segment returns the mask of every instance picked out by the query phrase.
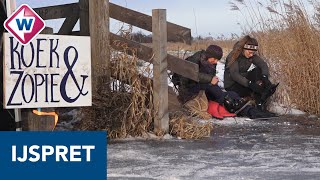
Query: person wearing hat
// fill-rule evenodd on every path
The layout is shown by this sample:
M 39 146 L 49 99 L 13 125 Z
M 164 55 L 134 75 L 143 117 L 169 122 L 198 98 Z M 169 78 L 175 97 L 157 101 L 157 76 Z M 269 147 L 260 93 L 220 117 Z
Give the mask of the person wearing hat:
M 247 35 L 244 37 L 234 45 L 233 49 L 227 57 L 226 62 L 224 76 L 224 86 L 227 91 L 233 91 L 237 93 L 241 97 L 249 97 L 253 96 L 255 100 L 257 107 L 262 110 L 266 110 L 265 105 L 265 101 L 275 92 L 277 85 L 272 84 L 269 79 L 269 69 L 267 64 L 258 54 L 258 43 L 256 39 Z
M 229 112 L 234 112 L 243 106 L 246 102 L 240 99 L 238 95 L 231 92 L 226 92 L 221 89 L 218 85 L 219 78 L 216 75 L 216 68 L 218 61 L 223 57 L 223 51 L 221 47 L 216 45 L 209 45 L 206 50 L 202 50 L 197 52 L 193 55 L 185 59 L 199 65 L 199 82 L 180 76 L 178 81 L 174 74 L 173 77 L 173 83 L 179 86 L 179 93 L 178 100 L 183 104 L 189 100 L 195 97 L 201 91 L 199 90 L 204 90 L 208 100 L 209 100 L 209 113 L 218 119 L 222 119 L 225 117 L 235 116 L 236 115 Z

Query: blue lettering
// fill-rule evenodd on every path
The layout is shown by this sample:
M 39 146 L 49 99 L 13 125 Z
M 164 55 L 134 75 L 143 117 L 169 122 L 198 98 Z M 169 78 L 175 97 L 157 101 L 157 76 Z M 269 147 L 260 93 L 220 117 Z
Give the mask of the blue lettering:
M 56 51 L 59 43 L 59 39 L 56 39 L 56 44 L 54 48 L 53 43 L 54 39 L 50 39 L 50 67 L 53 67 L 53 53 L 56 55 L 57 59 L 57 68 L 59 68 L 59 56 L 57 52 Z
M 80 87 L 74 74 L 72 70 L 72 69 L 75 65 L 78 59 L 78 52 L 75 47 L 71 46 L 70 46 L 65 50 L 64 55 L 64 60 L 65 64 L 68 69 L 68 70 L 63 78 L 62 78 L 60 86 L 60 92 L 62 97 L 66 102 L 71 103 L 75 102 L 82 94 L 84 96 L 88 94 L 88 91 L 84 93 L 83 94 L 83 90 L 86 78 L 88 78 L 88 76 L 86 75 L 81 75 L 82 79 L 82 86 Z M 69 76 L 72 78 L 79 92 L 79 94 L 74 98 L 72 98 L 67 95 L 66 88 L 67 81 Z M 75 52 L 75 56 L 73 61 L 71 65 L 70 65 L 68 56 L 69 52 L 72 48 Z
M 10 96 L 7 104 L 8 106 L 17 105 L 22 105 L 21 101 L 20 103 L 12 103 L 12 100 L 14 96 L 20 82 L 23 74 L 25 72 L 21 71 L 11 71 L 10 75 L 11 74 L 18 74 L 19 76 L 14 87 Z
M 29 31 L 30 31 L 31 27 L 33 23 L 34 18 L 33 20 L 32 18 L 26 19 L 25 18 L 21 20 L 23 21 L 21 23 L 20 19 L 16 19 L 16 22 L 19 30 L 22 31 L 24 28 L 24 26 L 26 30 Z M 26 21 L 29 20 L 28 22 Z
M 45 102 L 48 102 L 48 83 L 45 83 L 45 93 L 46 91 L 45 98 Z M 48 74 L 45 74 L 45 82 L 48 82 Z
M 45 65 L 41 66 L 40 63 L 40 52 L 44 52 L 42 51 L 44 50 L 40 49 L 40 45 L 41 41 L 46 41 L 46 39 L 37 39 L 37 63 L 36 67 L 39 68 L 45 68 L 46 66 Z
M 51 102 L 61 102 L 58 100 L 54 100 L 54 88 L 53 90 L 54 86 L 56 86 L 59 84 L 55 84 L 54 81 L 54 76 L 59 76 L 59 74 L 51 74 Z
M 35 102 L 38 102 L 38 87 L 42 85 L 43 85 L 43 84 L 45 81 L 45 79 L 43 75 L 41 74 L 34 74 L 35 78 Z M 47 82 L 46 84 L 46 88 L 45 86 L 46 90 L 45 90 L 46 92 L 46 97 L 47 95 Z M 41 78 L 40 83 L 38 77 Z M 46 98 L 47 100 L 47 97 Z
M 21 88 L 23 98 L 26 103 L 30 103 L 34 96 L 34 81 L 31 75 L 27 74 L 26 73 L 26 77 L 25 75 L 22 81 Z M 26 79 L 28 76 L 30 80 L 32 85 L 31 87 L 32 87 L 31 91 L 30 100 L 28 101 L 26 100 L 25 91 L 25 87 Z M 28 88 L 27 90 L 29 90 Z
M 31 67 L 32 63 L 33 65 L 34 55 L 34 47 L 32 43 L 33 42 L 30 42 L 31 52 L 31 59 L 29 64 L 27 66 L 24 56 L 24 50 L 25 46 L 22 45 L 21 48 L 21 58 L 22 64 L 26 67 Z
M 14 53 L 16 53 L 18 57 L 19 70 L 21 70 L 21 66 L 20 55 L 18 51 L 17 50 L 19 43 L 18 41 L 17 43 L 14 47 L 13 41 L 14 39 L 13 37 L 9 37 L 10 41 L 10 51 L 11 61 L 11 65 L 10 69 L 15 69 L 14 62 L 15 58 Z

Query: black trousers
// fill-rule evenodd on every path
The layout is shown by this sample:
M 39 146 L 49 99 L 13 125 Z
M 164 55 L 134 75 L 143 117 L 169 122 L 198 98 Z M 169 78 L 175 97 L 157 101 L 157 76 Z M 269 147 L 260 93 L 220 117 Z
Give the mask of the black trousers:
M 232 98 L 236 99 L 240 99 L 239 95 L 235 92 L 229 91 L 226 92 L 221 89 L 218 85 L 206 84 L 199 84 L 189 89 L 189 91 L 196 94 L 199 93 L 200 90 L 205 90 L 205 93 L 208 100 L 215 101 L 219 103 L 219 104 L 223 104 L 225 96 L 228 95 Z

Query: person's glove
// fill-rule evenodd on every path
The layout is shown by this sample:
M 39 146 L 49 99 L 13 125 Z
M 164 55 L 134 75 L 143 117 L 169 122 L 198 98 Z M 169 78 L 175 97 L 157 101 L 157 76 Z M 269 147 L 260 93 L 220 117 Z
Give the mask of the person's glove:
M 261 79 L 264 85 L 264 87 L 268 88 L 271 87 L 272 84 L 268 78 L 268 76 L 264 75 L 262 75 L 262 79 Z
M 255 82 L 251 81 L 250 80 L 248 85 L 251 90 L 256 93 L 261 94 L 262 94 L 264 90 L 263 87 Z

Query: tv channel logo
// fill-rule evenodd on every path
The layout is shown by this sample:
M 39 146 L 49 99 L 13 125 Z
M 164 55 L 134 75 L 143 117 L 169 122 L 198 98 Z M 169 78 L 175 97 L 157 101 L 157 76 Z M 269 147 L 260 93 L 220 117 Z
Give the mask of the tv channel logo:
M 23 4 L 4 22 L 4 26 L 7 31 L 21 43 L 21 44 L 26 45 L 34 39 L 45 27 L 45 23 L 43 19 L 29 6 L 27 4 Z

